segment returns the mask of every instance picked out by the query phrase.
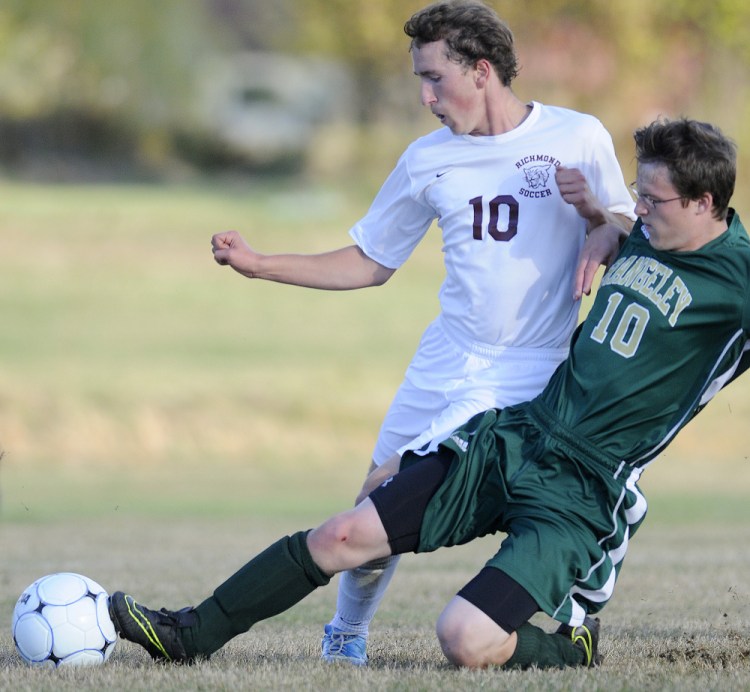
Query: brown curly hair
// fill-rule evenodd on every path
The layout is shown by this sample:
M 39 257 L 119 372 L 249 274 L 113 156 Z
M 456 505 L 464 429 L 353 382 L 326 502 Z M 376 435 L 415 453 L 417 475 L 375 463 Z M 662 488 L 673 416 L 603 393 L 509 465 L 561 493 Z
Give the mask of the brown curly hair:
M 512 32 L 492 9 L 478 0 L 441 0 L 426 7 L 414 14 L 405 24 L 404 31 L 412 39 L 410 48 L 445 39 L 448 49 L 448 59 L 463 65 L 472 66 L 480 59 L 486 59 L 491 63 L 504 86 L 509 86 L 518 73 L 518 67 Z

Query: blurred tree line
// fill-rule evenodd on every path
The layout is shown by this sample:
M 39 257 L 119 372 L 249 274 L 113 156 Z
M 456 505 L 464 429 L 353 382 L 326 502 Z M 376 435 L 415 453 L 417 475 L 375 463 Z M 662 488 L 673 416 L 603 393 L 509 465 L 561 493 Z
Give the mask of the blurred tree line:
M 436 126 L 420 106 L 402 23 L 428 0 L 115 0 L 105 3 L 94 0 L 4 0 L 0 6 L 0 165 L 6 174 L 64 178 L 92 174 L 169 176 L 203 168 L 264 169 L 273 161 L 254 162 L 247 152 L 239 156 L 196 121 L 197 81 L 207 64 L 218 57 L 248 51 L 297 56 L 301 65 L 321 56 L 341 64 L 350 72 L 350 107 L 342 118 L 329 114 L 318 121 L 301 156 L 288 163 L 288 169 L 326 175 L 361 173 L 364 166 L 379 180 L 409 139 Z M 514 87 L 520 97 L 576 108 L 598 115 L 614 135 L 624 168 L 631 164 L 631 130 L 657 116 L 687 115 L 715 122 L 738 142 L 744 162 L 750 131 L 744 125 L 750 115 L 750 4 L 745 0 L 531 0 L 520 2 L 487 0 L 510 25 L 516 38 L 522 69 Z M 322 97 L 336 104 L 336 86 L 321 85 Z M 283 68 L 270 84 L 285 82 Z M 262 98 L 256 90 L 246 98 Z

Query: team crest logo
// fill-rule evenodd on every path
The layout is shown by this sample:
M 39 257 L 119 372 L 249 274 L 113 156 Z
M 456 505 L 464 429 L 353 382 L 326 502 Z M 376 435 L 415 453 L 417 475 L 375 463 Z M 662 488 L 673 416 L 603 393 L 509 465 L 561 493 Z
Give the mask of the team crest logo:
M 516 167 L 523 172 L 525 184 L 519 191 L 520 196 L 537 199 L 552 196 L 551 183 L 555 169 L 562 163 L 553 156 L 537 154 L 525 157 L 516 162 Z
M 528 167 L 523 169 L 526 183 L 530 189 L 539 189 L 547 187 L 551 173 L 552 165 L 539 165 Z

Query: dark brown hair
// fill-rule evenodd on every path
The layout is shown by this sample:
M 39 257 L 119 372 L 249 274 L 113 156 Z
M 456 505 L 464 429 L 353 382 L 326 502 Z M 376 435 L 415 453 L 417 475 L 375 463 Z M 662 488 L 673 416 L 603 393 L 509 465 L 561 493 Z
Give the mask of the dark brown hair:
M 445 39 L 448 49 L 448 59 L 463 65 L 474 66 L 479 59 L 486 59 L 492 64 L 503 85 L 509 86 L 518 73 L 518 67 L 512 32 L 492 9 L 478 0 L 443 0 L 434 3 L 415 13 L 405 24 L 404 31 L 412 39 L 411 48 Z
M 716 127 L 708 123 L 683 118 L 675 120 L 660 119 L 634 132 L 637 162 L 663 164 L 668 169 L 672 183 L 679 194 L 688 200 L 696 200 L 708 191 L 713 197 L 713 216 L 717 219 L 725 218 L 735 185 L 736 175 L 736 145 Z

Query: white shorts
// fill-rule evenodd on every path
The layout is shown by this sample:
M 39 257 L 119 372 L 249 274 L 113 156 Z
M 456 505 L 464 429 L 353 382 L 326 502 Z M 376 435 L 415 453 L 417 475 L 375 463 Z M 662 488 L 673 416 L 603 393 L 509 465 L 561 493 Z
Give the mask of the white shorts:
M 501 408 L 534 398 L 546 385 L 555 369 L 567 355 L 569 349 L 492 348 L 483 344 L 460 345 L 444 331 L 439 317 L 425 330 L 415 355 L 383 421 L 373 454 L 373 462 L 379 466 L 397 453 L 401 454 L 407 449 L 418 449 L 432 440 L 441 441 L 476 413 L 492 408 Z

